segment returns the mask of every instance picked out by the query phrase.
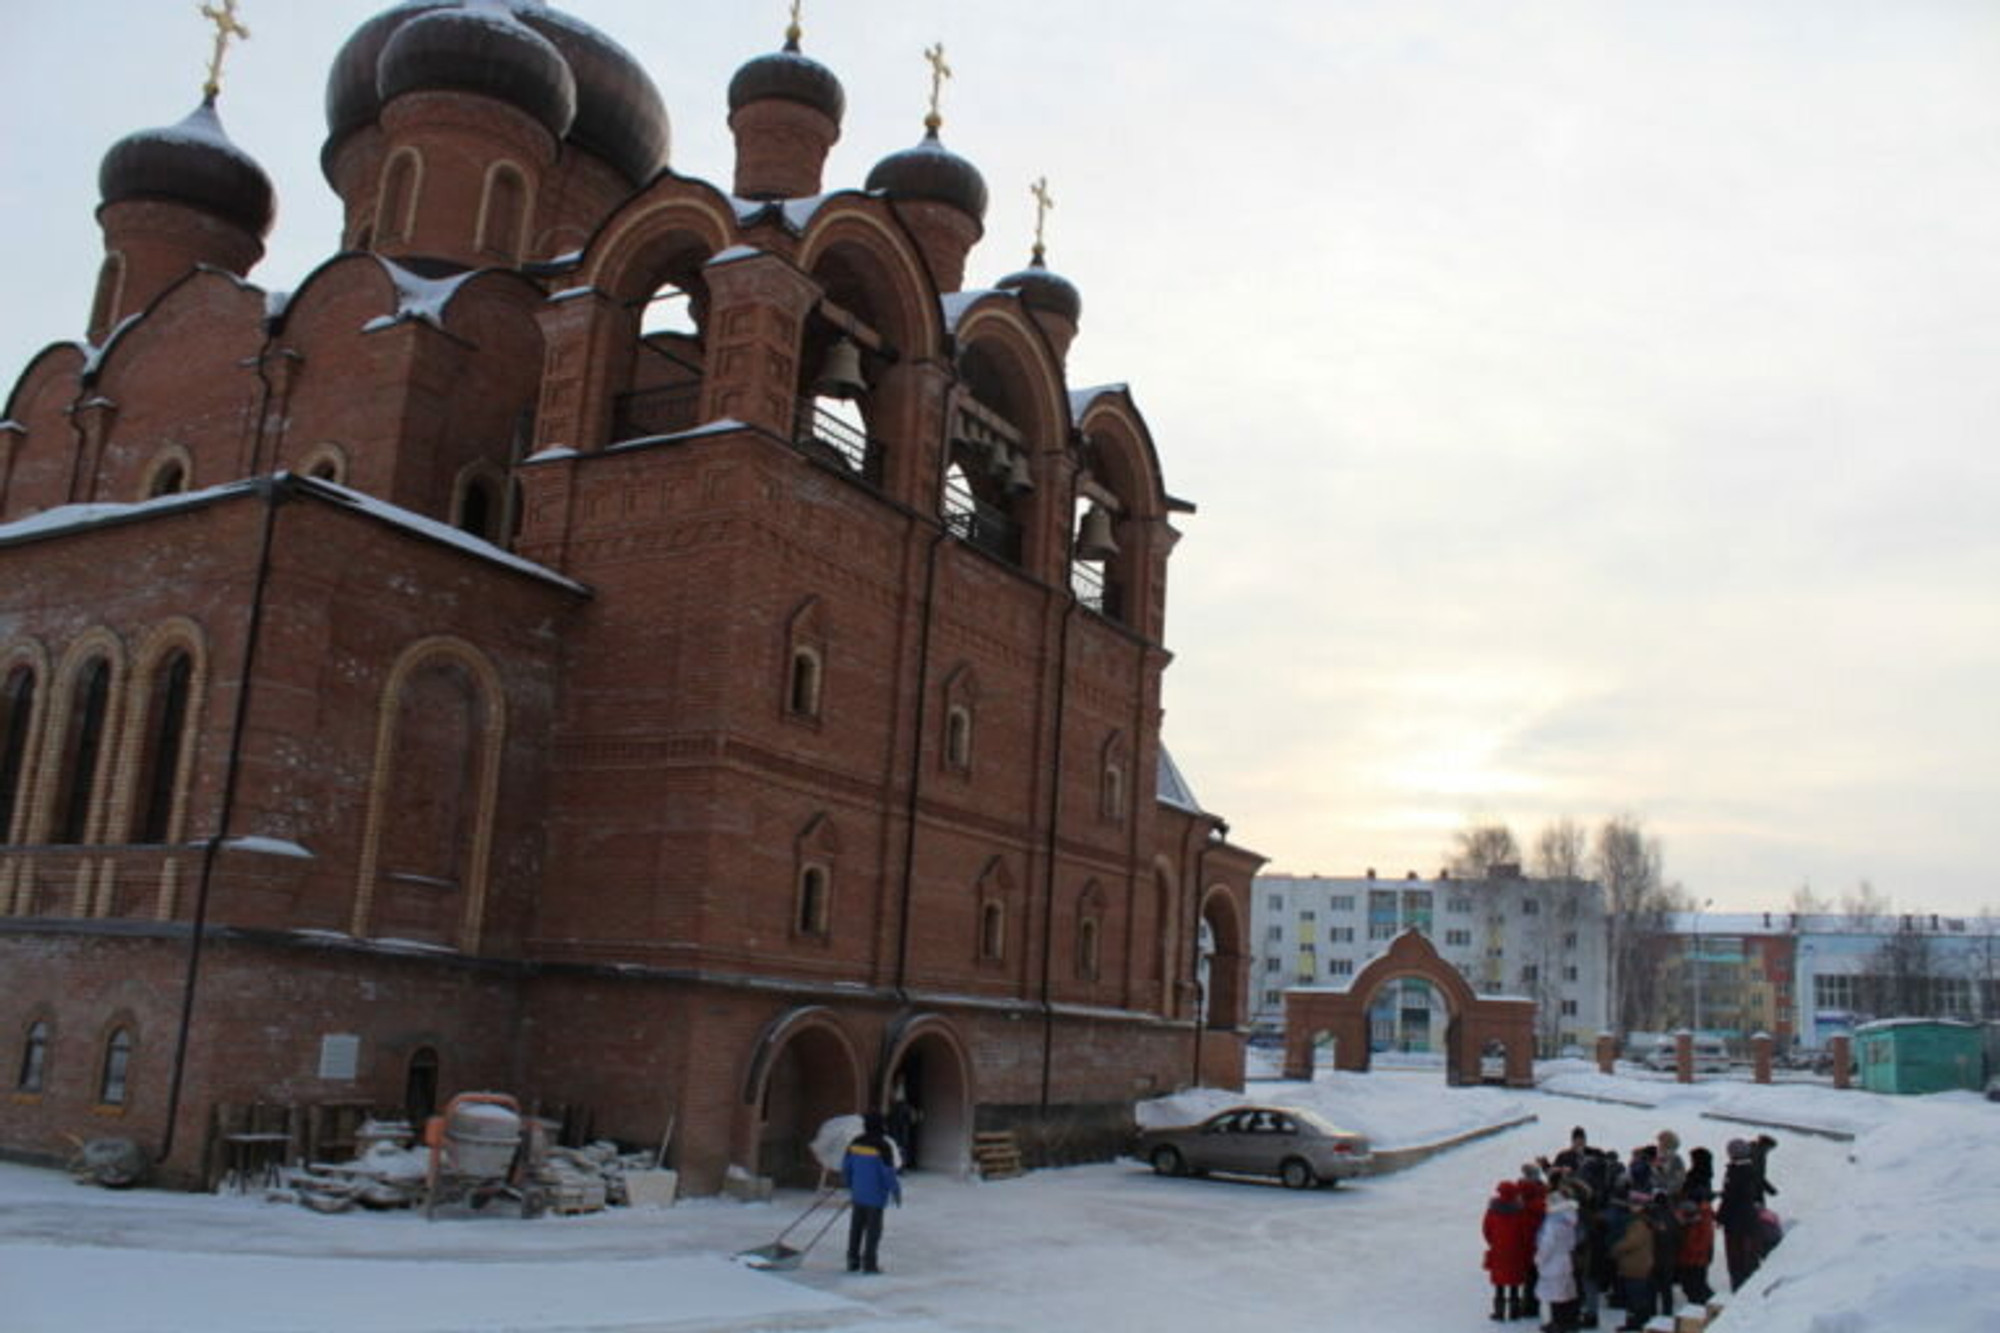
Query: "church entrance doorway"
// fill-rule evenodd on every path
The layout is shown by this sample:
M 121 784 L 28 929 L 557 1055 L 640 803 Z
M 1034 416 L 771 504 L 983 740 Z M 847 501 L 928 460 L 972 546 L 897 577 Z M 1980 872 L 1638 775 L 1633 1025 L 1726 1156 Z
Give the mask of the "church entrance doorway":
M 896 1035 L 881 1101 L 888 1129 L 904 1152 L 906 1169 L 961 1174 L 968 1169 L 974 1106 L 968 1064 L 953 1032 L 942 1019 L 926 1018 L 915 1021 Z

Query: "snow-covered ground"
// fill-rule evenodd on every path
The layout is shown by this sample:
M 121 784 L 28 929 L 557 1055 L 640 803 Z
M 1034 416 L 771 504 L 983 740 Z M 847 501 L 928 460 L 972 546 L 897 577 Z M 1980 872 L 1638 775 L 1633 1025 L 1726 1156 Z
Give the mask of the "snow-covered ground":
M 430 1222 L 405 1214 L 322 1215 L 249 1197 L 110 1192 L 74 1184 L 63 1174 L 0 1164 L 0 1329 L 8 1333 L 734 1333 L 765 1329 L 953 1333 L 981 1330 L 1365 1330 L 1416 1333 L 1489 1329 L 1478 1223 L 1490 1186 L 1585 1125 L 1594 1141 L 1626 1149 L 1673 1127 L 1686 1144 L 1716 1148 L 1758 1123 L 1780 1139 L 1771 1168 L 1790 1235 L 1717 1327 L 1725 1333 L 1991 1333 L 2000 1328 L 2000 1107 L 1967 1094 L 1896 1099 L 1805 1084 L 1764 1088 L 1725 1079 L 1689 1087 L 1561 1062 L 1544 1067 L 1540 1090 L 1446 1089 L 1435 1069 L 1324 1076 L 1311 1085 L 1253 1082 L 1252 1098 L 1313 1105 L 1386 1148 L 1412 1147 L 1532 1115 L 1537 1121 L 1465 1144 L 1399 1173 L 1300 1194 L 1269 1185 L 1155 1177 L 1134 1163 L 1087 1166 L 986 1184 L 913 1175 L 906 1208 L 889 1215 L 882 1277 L 852 1277 L 841 1271 L 838 1227 L 793 1274 L 759 1273 L 730 1261 L 736 1251 L 767 1242 L 809 1202 L 796 1193 L 762 1206 L 714 1200 L 535 1222 L 483 1217 Z M 1147 1112 L 1191 1117 L 1231 1096 L 1200 1091 Z

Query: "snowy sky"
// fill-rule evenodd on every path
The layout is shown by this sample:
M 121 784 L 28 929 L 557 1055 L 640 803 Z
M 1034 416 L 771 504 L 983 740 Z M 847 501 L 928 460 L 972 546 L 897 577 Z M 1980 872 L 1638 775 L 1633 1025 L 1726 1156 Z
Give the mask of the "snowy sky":
M 2000 800 L 2000 453 L 2000 338 L 2000 9 L 1985 0 L 1268 0 L 1258 5 L 825 0 L 806 5 L 807 49 L 844 79 L 850 110 L 828 184 L 857 185 L 875 159 L 917 140 L 929 81 L 920 49 L 942 39 L 957 75 L 946 91 L 946 142 L 982 167 L 995 199 L 968 281 L 988 283 L 1027 258 L 1034 177 L 1051 180 L 1050 262 L 1085 294 L 1072 382 L 1130 381 L 1158 436 L 1171 490 L 1198 503 L 1173 564 L 1167 737 L 1201 799 L 1289 872 L 1435 871 L 1453 830 L 1473 817 L 1507 819 L 1525 839 L 1550 819 L 1635 813 L 1664 843 L 1668 873 L 1719 906 L 1777 906 L 1803 881 L 1834 897 L 1864 877 L 1906 909 L 1973 911 L 2000 902 L 2000 874 L 1980 829 Z M 98 158 L 125 131 L 176 121 L 197 102 L 209 41 L 193 0 L 19 1 L 10 11 L 10 94 L 0 111 L 1 241 L 19 255 L 0 354 L 11 375 L 42 343 L 81 332 L 99 251 L 92 215 Z M 317 169 L 325 66 L 374 0 L 244 1 L 253 39 L 231 56 L 222 119 L 277 182 L 281 213 L 259 282 L 288 289 L 336 244 L 336 210 Z M 652 69 L 674 118 L 674 166 L 726 184 L 731 170 L 722 94 L 736 65 L 781 40 L 783 2 L 571 0 Z

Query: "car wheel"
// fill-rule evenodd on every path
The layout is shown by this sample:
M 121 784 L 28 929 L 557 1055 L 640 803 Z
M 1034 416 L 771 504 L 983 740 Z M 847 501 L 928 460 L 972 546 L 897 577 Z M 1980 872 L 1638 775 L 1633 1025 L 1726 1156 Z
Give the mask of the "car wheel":
M 1151 1164 L 1156 1173 L 1163 1176 L 1178 1176 L 1184 1173 L 1185 1166 L 1181 1153 L 1175 1148 L 1169 1145 L 1163 1145 L 1156 1148 L 1151 1155 Z
M 1309 1189 L 1318 1182 L 1310 1165 L 1304 1160 L 1297 1158 L 1288 1158 L 1281 1165 L 1279 1178 L 1288 1189 Z

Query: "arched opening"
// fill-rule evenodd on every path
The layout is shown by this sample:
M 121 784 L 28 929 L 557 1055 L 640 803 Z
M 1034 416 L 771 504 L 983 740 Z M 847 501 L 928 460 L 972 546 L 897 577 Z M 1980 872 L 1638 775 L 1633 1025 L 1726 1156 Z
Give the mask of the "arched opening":
M 101 265 L 93 300 L 89 330 L 93 338 L 100 339 L 108 332 L 119 312 L 126 269 L 124 256 L 119 251 L 108 252 Z
M 1023 424 L 1027 409 L 1013 388 L 1007 365 L 997 353 L 976 342 L 962 352 L 958 366 L 962 389 L 954 416 L 942 510 L 948 528 L 958 538 L 998 558 L 1017 565 L 1023 563 L 1030 497 L 1034 488 L 1032 443 Z
M 38 1094 L 43 1090 L 50 1033 L 49 1024 L 43 1020 L 37 1020 L 28 1026 L 21 1061 L 17 1072 L 16 1091 L 25 1094 Z
M 1198 928 L 1197 981 L 1201 1025 L 1211 1030 L 1232 1030 L 1247 1023 L 1244 989 L 1246 960 L 1243 953 L 1242 928 L 1228 890 L 1219 886 L 1211 889 L 1204 897 Z
M 193 658 L 186 650 L 176 650 L 155 668 L 144 704 L 146 724 L 138 777 L 136 815 L 131 840 L 143 844 L 162 844 L 169 840 L 179 783 L 193 676 Z
M 829 933 L 831 881 L 829 872 L 824 865 L 813 864 L 803 867 L 800 873 L 795 924 L 798 933 L 821 938 Z
M 780 1186 L 813 1187 L 820 1185 L 824 1171 L 809 1149 L 820 1126 L 831 1117 L 862 1112 L 863 1084 L 851 1052 L 836 1030 L 819 1023 L 807 1023 L 787 1035 L 767 1065 L 757 1101 L 757 1174 L 767 1176 Z
M 127 1103 L 129 1066 L 133 1050 L 133 1039 L 128 1028 L 121 1026 L 112 1031 L 106 1042 L 100 1073 L 98 1101 L 103 1106 L 123 1106 Z
M 180 459 L 171 457 L 163 460 L 155 467 L 145 488 L 145 498 L 153 499 L 186 491 L 188 487 L 188 476 L 186 467 Z
M 1002 902 L 990 900 L 981 906 L 978 945 L 978 952 L 981 961 L 996 962 L 1004 959 L 1005 933 L 1005 906 Z
M 106 658 L 94 657 L 84 664 L 75 681 L 60 754 L 61 762 L 56 790 L 58 801 L 49 841 L 59 844 L 79 844 L 87 835 L 94 797 L 110 699 L 111 667 Z
M 455 526 L 470 535 L 489 542 L 497 540 L 499 506 L 494 482 L 489 478 L 481 476 L 467 478 L 461 489 Z
M 413 1051 L 407 1063 L 403 1101 L 404 1112 L 409 1124 L 420 1130 L 427 1120 L 437 1111 L 439 1084 L 439 1055 L 432 1046 L 422 1046 Z
M 393 154 L 385 166 L 374 231 L 381 244 L 391 244 L 405 239 L 413 231 L 422 161 L 415 149 L 406 147 Z
M 968 1169 L 974 1116 L 970 1075 L 963 1051 L 939 1023 L 918 1025 L 889 1063 L 883 1107 L 887 1128 L 903 1151 L 906 1169 L 962 1174 Z
M 612 442 L 675 434 L 699 425 L 706 362 L 708 291 L 703 271 L 711 252 L 704 241 L 684 233 L 673 233 L 654 240 L 633 281 L 621 294 L 632 321 L 631 359 L 624 390 L 613 401 Z
M 1321 1072 L 1338 1068 L 1339 1043 L 1337 1033 L 1329 1028 L 1322 1028 L 1313 1032 L 1311 1038 L 1312 1062 L 1312 1077 L 1317 1078 Z
M 521 171 L 510 163 L 496 163 L 488 172 L 479 218 L 480 233 L 476 243 L 480 249 L 509 263 L 517 262 L 521 257 L 522 242 L 527 230 L 527 186 Z
M 381 882 L 375 907 L 374 934 L 433 942 L 451 940 L 462 910 L 462 898 L 482 796 L 479 779 L 486 740 L 485 706 L 478 683 L 460 661 L 439 655 L 413 670 L 390 705 L 395 712 L 380 851 Z
M 884 268 L 864 247 L 844 243 L 830 248 L 813 264 L 812 276 L 821 288 L 823 298 L 805 324 L 800 351 L 796 440 L 801 449 L 879 486 L 885 477 L 881 422 L 889 417 L 880 387 L 895 359 L 894 345 L 901 338 Z
M 8 673 L 0 690 L 0 842 L 17 841 L 16 824 L 24 804 L 22 797 L 27 754 L 34 712 L 36 685 L 36 675 L 27 665 L 17 665 Z
M 1415 975 L 1394 977 L 1376 989 L 1368 1006 L 1369 1044 L 1372 1054 L 1409 1057 L 1400 1063 L 1441 1063 L 1451 1016 L 1449 1003 L 1429 980 Z
M 955 771 L 962 772 L 969 770 L 971 755 L 972 719 L 969 709 L 964 704 L 953 704 L 947 712 L 944 756 L 946 767 Z
M 820 713 L 821 687 L 821 663 L 818 653 L 811 648 L 794 648 L 789 668 L 786 692 L 786 711 L 794 717 L 805 719 L 817 719 Z

